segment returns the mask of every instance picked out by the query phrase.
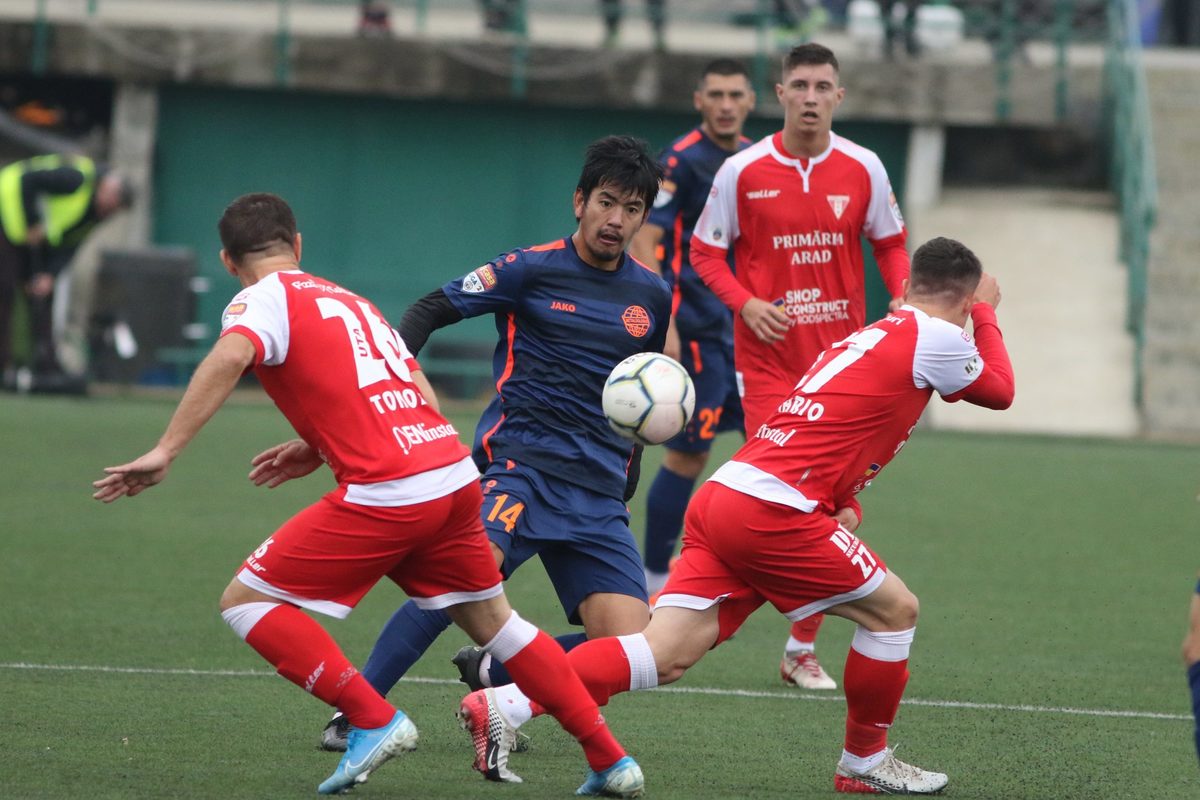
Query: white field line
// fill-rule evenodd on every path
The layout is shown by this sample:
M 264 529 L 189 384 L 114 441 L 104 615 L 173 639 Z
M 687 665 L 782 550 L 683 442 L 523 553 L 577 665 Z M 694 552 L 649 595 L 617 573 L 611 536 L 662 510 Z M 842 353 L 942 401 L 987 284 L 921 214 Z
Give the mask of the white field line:
M 1129 710 L 1090 709 L 1084 708 L 984 703 L 942 700 L 904 699 L 901 705 L 945 708 L 1032 713 L 1046 713 L 1098 717 L 1109 717 L 1187 721 L 1193 721 L 1191 715 Z M 80 665 L 57 665 L 16 662 L 0 663 L 0 669 L 39 671 L 87 672 L 104 673 L 229 677 L 271 677 L 277 675 L 272 670 L 223 670 L 175 668 L 151 668 Z M 814 694 L 795 691 L 782 692 L 700 687 L 660 687 L 658 692 L 765 699 L 840 702 L 845 698 L 835 694 Z M 402 682 L 444 685 L 459 684 L 459 680 L 418 677 L 404 677 Z

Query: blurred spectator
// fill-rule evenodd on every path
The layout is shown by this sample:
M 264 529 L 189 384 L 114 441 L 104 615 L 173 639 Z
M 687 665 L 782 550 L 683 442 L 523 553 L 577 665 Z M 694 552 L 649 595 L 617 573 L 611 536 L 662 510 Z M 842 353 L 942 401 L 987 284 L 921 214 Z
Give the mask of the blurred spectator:
M 362 0 L 359 4 L 360 14 L 358 28 L 358 35 L 366 37 L 391 37 L 390 14 L 390 5 L 388 0 Z
M 82 243 L 99 222 L 132 204 L 133 194 L 127 179 L 83 156 L 46 155 L 17 162 L 0 169 L 0 364 L 6 388 L 17 388 L 18 380 L 12 358 L 13 327 L 12 314 L 18 291 L 26 297 L 31 331 L 33 388 L 49 388 L 66 381 L 57 358 L 51 315 L 52 301 L 57 278 Z
M 622 14 L 622 0 L 601 0 L 601 8 L 606 29 L 606 34 L 604 43 L 606 47 L 613 47 L 617 42 Z M 654 44 L 656 51 L 665 52 L 665 0 L 645 0 L 647 13 L 654 33 Z
M 519 22 L 519 6 L 520 0 L 480 0 L 485 29 L 490 31 L 513 32 L 520 32 L 523 27 Z
M 1164 0 L 1164 10 L 1168 12 L 1165 16 L 1169 27 L 1169 36 L 1163 42 L 1179 46 L 1191 46 L 1200 45 L 1200 11 L 1197 7 L 1196 0 Z
M 914 57 L 918 55 L 919 49 L 916 37 L 916 26 L 917 10 L 922 0 L 878 0 L 885 37 L 884 54 L 890 60 L 895 57 L 896 42 L 902 32 L 905 52 L 910 56 Z M 897 5 L 903 9 L 903 21 L 899 24 L 896 19 Z
M 774 8 L 775 22 L 778 27 L 777 33 L 782 40 L 779 45 L 789 50 L 795 44 L 810 41 L 813 35 L 825 25 L 830 14 L 818 0 L 774 0 L 773 4 Z

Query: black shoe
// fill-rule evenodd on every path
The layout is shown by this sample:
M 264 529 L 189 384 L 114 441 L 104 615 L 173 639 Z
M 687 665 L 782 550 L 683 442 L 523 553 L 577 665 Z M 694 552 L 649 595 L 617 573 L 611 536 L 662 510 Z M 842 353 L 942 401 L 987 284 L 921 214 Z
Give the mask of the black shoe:
M 318 749 L 335 752 L 344 752 L 347 748 L 347 740 L 351 725 L 349 718 L 338 712 L 323 729 Z
M 471 691 L 477 691 L 487 688 L 480 679 L 480 667 L 485 651 L 479 646 L 465 646 L 459 650 L 451 660 L 458 670 L 460 675 L 459 679 L 469 687 Z

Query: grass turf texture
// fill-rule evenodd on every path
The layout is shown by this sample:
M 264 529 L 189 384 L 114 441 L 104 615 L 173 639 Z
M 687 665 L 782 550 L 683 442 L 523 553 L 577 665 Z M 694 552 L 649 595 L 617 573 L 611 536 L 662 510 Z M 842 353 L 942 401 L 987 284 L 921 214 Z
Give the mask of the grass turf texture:
M 905 759 L 950 774 L 950 795 L 960 798 L 1191 798 L 1200 795 L 1185 679 L 1177 654 L 1198 557 L 1193 540 L 1197 519 L 1195 449 L 1171 445 L 1026 437 L 950 435 L 920 430 L 894 465 L 862 496 L 866 517 L 860 532 L 923 600 L 907 694 L 891 737 Z M 5 606 L 0 631 L 0 706 L 8 723 L 0 795 L 17 798 L 307 797 L 337 761 L 314 748 L 327 709 L 280 678 L 229 631 L 216 612 L 217 598 L 242 558 L 289 515 L 332 485 L 327 472 L 268 492 L 245 481 L 251 455 L 291 434 L 273 406 L 240 396 L 218 414 L 158 488 L 106 508 L 90 499 L 90 484 L 103 466 L 132 458 L 152 445 L 173 408 L 174 398 L 0 398 L 0 438 L 6 458 L 0 576 Z M 716 689 L 725 694 L 665 690 L 617 697 L 605 715 L 646 772 L 649 798 L 830 798 L 844 712 L 840 698 L 782 688 L 775 669 L 788 624 L 766 608 L 677 685 L 681 690 Z M 354 794 L 363 797 L 466 798 L 560 798 L 570 796 L 584 775 L 577 745 L 547 720 L 532 724 L 534 751 L 511 759 L 523 786 L 486 785 L 469 767 L 471 749 L 452 716 L 461 693 L 447 660 L 466 639 L 451 630 L 417 666 L 412 675 L 390 697 L 414 718 L 423 735 L 417 752 L 386 766 Z M 345 622 L 324 621 L 355 662 L 363 662 L 380 626 L 403 598 L 395 587 L 382 583 Z M 523 615 L 555 633 L 565 627 L 541 567 L 531 563 L 510 583 L 510 597 Z M 831 618 L 817 642 L 826 668 L 838 679 L 852 626 Z M 660 451 L 649 448 L 634 513 L 636 532 Z M 1160 713 L 1166 718 L 1104 716 L 1049 710 L 1063 708 Z M 464 405 L 450 414 L 462 432 L 470 432 L 478 409 Z M 51 666 L 134 668 L 143 672 L 55 670 Z M 737 444 L 722 438 L 713 466 Z

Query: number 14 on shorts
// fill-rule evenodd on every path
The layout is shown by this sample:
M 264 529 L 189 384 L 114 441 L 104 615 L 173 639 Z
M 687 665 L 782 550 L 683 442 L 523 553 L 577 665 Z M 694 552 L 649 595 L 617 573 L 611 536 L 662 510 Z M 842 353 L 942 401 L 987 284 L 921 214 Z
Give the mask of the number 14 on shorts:
M 495 496 L 495 501 L 487 516 L 487 521 L 493 522 L 498 520 L 505 524 L 505 533 L 511 533 L 525 507 L 523 503 L 518 501 L 508 504 L 509 494 L 503 493 Z

